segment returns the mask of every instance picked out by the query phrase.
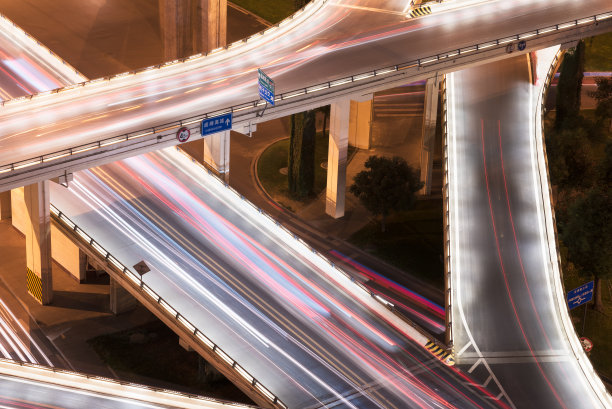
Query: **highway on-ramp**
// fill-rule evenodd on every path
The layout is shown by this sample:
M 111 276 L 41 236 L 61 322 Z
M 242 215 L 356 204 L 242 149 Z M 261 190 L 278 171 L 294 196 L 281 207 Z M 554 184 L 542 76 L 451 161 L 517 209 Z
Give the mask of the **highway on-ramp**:
M 546 71 L 540 72 L 535 86 L 530 83 L 530 65 L 526 55 L 453 73 L 447 76 L 449 184 L 451 217 L 450 258 L 452 298 L 453 340 L 458 359 L 472 376 L 500 391 L 515 408 L 539 408 L 588 409 L 609 407 L 610 399 L 592 370 L 585 355 L 572 349 L 577 342 L 564 302 L 555 249 L 554 236 L 545 220 L 550 214 L 549 189 L 543 157 L 539 97 Z M 538 56 L 538 62 L 551 60 L 549 55 Z

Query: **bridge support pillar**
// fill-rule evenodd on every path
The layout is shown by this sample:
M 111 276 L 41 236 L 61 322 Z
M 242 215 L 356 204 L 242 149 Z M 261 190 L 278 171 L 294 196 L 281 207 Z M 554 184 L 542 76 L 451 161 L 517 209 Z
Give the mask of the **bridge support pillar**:
M 227 10 L 227 0 L 159 0 L 160 22 L 165 60 L 168 61 L 211 50 L 216 48 L 225 46 L 226 42 Z
M 1 192 L 0 195 L 0 220 L 4 220 L 12 218 L 11 217 L 12 212 L 11 207 L 11 191 L 9 190 L 10 191 Z
M 54 260 L 60 265 L 71 275 L 81 283 L 85 281 L 86 277 L 87 258 L 84 252 L 68 237 L 59 229 L 55 225 L 51 225 L 51 255 L 53 260 Z
M 335 218 L 344 217 L 345 205 L 346 177 L 347 158 L 349 135 L 350 113 L 351 102 L 348 98 L 331 103 L 329 139 L 328 160 L 326 196 L 326 213 Z
M 350 105 L 349 136 L 349 145 L 353 146 L 360 149 L 370 149 L 371 131 L 371 126 L 373 101 L 370 99 L 362 102 L 351 100 Z
M 126 290 L 115 280 L 111 276 L 110 283 L 110 310 L 113 314 L 118 315 L 133 309 L 138 305 L 138 301 Z
M 425 95 L 421 145 L 420 164 L 420 179 L 424 184 L 423 188 L 418 192 L 422 195 L 431 195 L 433 161 L 435 148 L 435 139 L 439 92 L 439 81 L 442 77 L 438 75 L 435 77 L 427 79 L 425 89 Z
M 30 185 L 24 187 L 24 198 L 26 214 L 24 230 L 26 238 L 26 264 L 27 286 L 28 292 L 39 302 L 44 305 L 49 304 L 52 300 L 53 295 L 52 280 L 51 245 L 50 206 L 49 198 L 50 192 L 48 180 Z
M 206 136 L 204 139 L 204 164 L 213 169 L 225 182 L 229 182 L 230 158 L 230 130 Z

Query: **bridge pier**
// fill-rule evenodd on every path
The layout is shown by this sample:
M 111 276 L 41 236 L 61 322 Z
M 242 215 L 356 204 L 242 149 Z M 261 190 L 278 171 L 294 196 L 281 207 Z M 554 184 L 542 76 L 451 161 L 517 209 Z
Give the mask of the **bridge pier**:
M 427 79 L 425 87 L 425 95 L 423 119 L 421 148 L 420 161 L 420 180 L 425 183 L 419 193 L 426 196 L 431 194 L 433 161 L 435 148 L 436 127 L 439 93 L 439 85 L 442 75 L 438 75 Z
M 11 191 L 9 190 L 10 191 L 1 192 L 0 195 L 0 220 L 6 220 L 11 218 L 11 212 L 12 214 L 11 205 Z
M 349 142 L 358 148 L 369 149 L 370 145 L 370 136 L 372 109 L 372 100 L 357 101 L 346 98 L 336 101 L 331 104 L 329 136 L 326 200 L 326 213 L 335 218 L 343 217 L 345 210 L 347 155 Z
M 371 137 L 371 127 L 373 104 L 371 96 L 366 101 L 359 101 L 351 100 L 350 105 L 349 136 L 349 145 L 353 146 L 359 149 L 370 149 Z
M 138 305 L 138 301 L 114 279 L 111 276 L 110 281 L 110 310 L 115 316 L 133 309 Z
M 227 182 L 229 181 L 230 147 L 230 130 L 206 136 L 204 139 L 204 155 L 203 159 L 205 164 L 210 168 L 217 172 L 220 178 Z
M 26 215 L 24 230 L 26 238 L 26 264 L 27 286 L 28 292 L 39 302 L 44 305 L 49 304 L 53 299 L 51 256 L 51 239 L 50 208 L 49 195 L 50 197 L 49 181 L 43 181 L 24 187 L 24 198 Z
M 331 105 L 329 138 L 328 161 L 326 196 L 326 213 L 334 218 L 344 217 L 345 205 L 346 177 L 347 158 L 349 135 L 350 113 L 351 102 L 348 98 L 333 102 Z
M 209 51 L 216 48 L 225 46 L 226 42 L 227 10 L 227 0 L 159 0 L 159 8 L 160 22 L 165 60 L 169 61 L 195 54 Z

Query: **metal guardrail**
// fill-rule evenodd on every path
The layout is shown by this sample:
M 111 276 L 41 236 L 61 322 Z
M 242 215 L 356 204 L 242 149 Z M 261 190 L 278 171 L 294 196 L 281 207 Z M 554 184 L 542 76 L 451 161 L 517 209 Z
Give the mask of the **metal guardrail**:
M 51 213 L 59 222 L 63 224 L 75 233 L 105 260 L 115 267 L 115 269 L 126 277 L 136 286 L 141 290 L 143 294 L 162 307 L 167 313 L 171 317 L 208 347 L 211 352 L 226 363 L 233 370 L 243 378 L 255 388 L 273 404 L 286 409 L 287 407 L 280 399 L 261 383 L 210 339 L 200 330 L 175 309 L 149 286 L 143 282 L 142 277 L 129 269 L 58 209 L 51 204 L 50 209 Z
M 452 315 L 452 284 L 450 262 L 450 221 L 449 213 L 450 209 L 449 196 L 449 188 L 448 173 L 449 169 L 448 158 L 448 133 L 447 100 L 446 76 L 444 76 L 442 83 L 441 97 L 442 103 L 441 115 L 442 119 L 442 128 L 444 145 L 443 148 L 443 192 L 442 196 L 443 202 L 444 256 L 445 298 L 445 315 L 446 333 L 445 340 L 448 348 L 453 350 Z
M 339 86 L 389 74 L 411 68 L 419 68 L 438 63 L 469 54 L 487 51 L 491 48 L 526 39 L 564 30 L 586 24 L 597 24 L 601 21 L 612 18 L 612 11 L 545 27 L 445 52 L 399 64 L 357 74 L 282 93 L 276 96 L 275 101 L 283 102 L 302 95 L 313 94 Z M 175 130 L 181 127 L 197 123 L 204 119 L 228 113 L 238 113 L 243 111 L 257 109 L 265 105 L 265 101 L 257 100 L 248 102 L 167 123 L 112 137 L 60 150 L 47 154 L 24 160 L 0 166 L 0 174 L 21 169 L 122 142 L 138 139 L 153 134 L 158 134 L 158 138 L 170 135 L 161 133 Z M 125 72 L 114 76 L 95 79 L 70 86 L 2 102 L 3 106 L 11 105 L 21 102 L 40 98 L 48 95 L 60 93 L 106 81 L 110 82 L 131 75 L 136 75 L 156 69 L 161 69 L 182 63 L 187 63 L 202 59 L 208 56 L 215 55 L 225 50 L 229 50 L 277 30 L 296 18 L 303 15 L 307 11 L 312 10 L 316 5 L 322 6 L 329 0 L 321 0 L 309 3 L 301 10 L 274 26 L 248 38 L 231 44 L 227 47 L 214 50 L 206 54 L 197 54 L 189 57 L 136 71 Z

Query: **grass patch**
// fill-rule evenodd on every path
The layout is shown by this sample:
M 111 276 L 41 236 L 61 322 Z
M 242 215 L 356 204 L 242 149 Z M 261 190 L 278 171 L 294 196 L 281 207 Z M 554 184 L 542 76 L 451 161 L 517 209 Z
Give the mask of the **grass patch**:
M 434 285 L 443 288 L 444 282 L 444 271 L 441 256 L 443 252 L 442 244 L 443 240 L 442 199 L 432 199 L 428 200 L 419 200 L 413 209 L 389 216 L 386 225 L 386 232 L 382 233 L 379 222 L 371 222 L 349 238 L 349 242 L 359 247 L 381 259 L 399 268 L 409 272 Z
M 608 72 L 612 70 L 612 32 L 593 37 L 590 39 L 586 40 L 585 71 L 590 72 Z
M 231 0 L 231 2 L 239 6 L 264 19 L 273 24 L 276 24 L 290 15 L 295 11 L 294 0 Z
M 313 195 L 303 201 L 299 202 L 290 198 L 288 187 L 288 179 L 287 175 L 280 172 L 281 168 L 287 168 L 288 164 L 289 144 L 289 138 L 281 140 L 271 145 L 263 152 L 258 161 L 257 166 L 257 176 L 260 182 L 268 194 L 276 201 L 291 211 L 295 211 L 295 208 L 308 204 L 313 200 L 325 189 L 327 181 L 327 170 L 320 165 L 328 160 L 328 137 L 324 136 L 322 132 L 317 132 L 315 143 L 315 169 Z M 356 149 L 349 146 L 348 153 L 349 159 Z
M 139 377 L 146 377 L 159 380 L 183 387 L 184 391 L 209 396 L 214 398 L 252 404 L 251 400 L 225 378 L 212 382 L 206 382 L 198 379 L 199 367 L 198 356 L 197 352 L 188 352 L 178 345 L 178 337 L 160 321 L 157 321 L 129 330 L 91 338 L 88 342 L 105 363 L 120 374 L 123 380 L 129 380 L 135 382 L 142 382 Z

